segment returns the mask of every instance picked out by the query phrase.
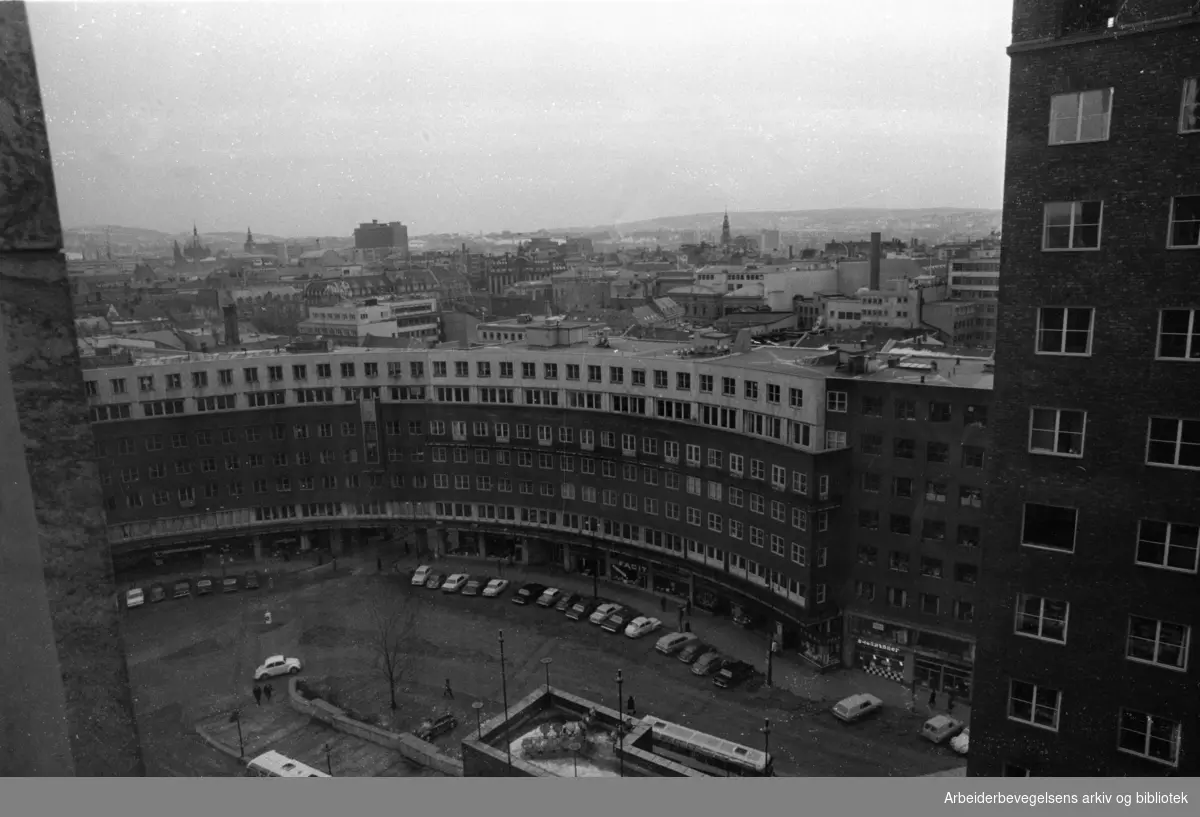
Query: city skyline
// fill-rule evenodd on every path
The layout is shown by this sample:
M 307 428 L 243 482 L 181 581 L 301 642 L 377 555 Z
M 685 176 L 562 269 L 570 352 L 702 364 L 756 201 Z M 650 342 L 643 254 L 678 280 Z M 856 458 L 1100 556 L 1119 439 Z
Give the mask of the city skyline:
M 30 7 L 63 221 L 67 224 L 127 224 L 172 232 L 196 219 L 215 231 L 254 229 L 269 234 L 338 234 L 365 217 L 399 218 L 420 233 L 515 230 L 632 221 L 688 212 L 843 208 L 996 208 L 1001 200 L 1009 6 L 963 9 L 944 2 L 928 2 L 901 18 L 866 0 L 847 14 L 806 7 L 750 6 L 750 26 L 730 27 L 714 7 L 595 5 L 322 5 L 36 4 Z M 843 34 L 845 19 L 874 21 Z M 873 54 L 870 60 L 840 60 L 838 53 Z M 536 41 L 517 53 L 511 42 Z

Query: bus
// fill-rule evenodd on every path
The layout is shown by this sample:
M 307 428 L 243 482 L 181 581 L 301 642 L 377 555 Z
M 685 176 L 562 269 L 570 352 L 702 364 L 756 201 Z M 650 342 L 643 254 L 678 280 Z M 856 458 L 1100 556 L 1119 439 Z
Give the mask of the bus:
M 652 753 L 712 776 L 773 777 L 773 758 L 765 752 L 747 747 L 651 716 L 645 716 L 642 723 L 650 725 L 654 743 Z
M 307 765 L 289 758 L 275 751 L 268 751 L 248 761 L 246 776 L 253 777 L 298 778 L 326 778 L 331 776 Z

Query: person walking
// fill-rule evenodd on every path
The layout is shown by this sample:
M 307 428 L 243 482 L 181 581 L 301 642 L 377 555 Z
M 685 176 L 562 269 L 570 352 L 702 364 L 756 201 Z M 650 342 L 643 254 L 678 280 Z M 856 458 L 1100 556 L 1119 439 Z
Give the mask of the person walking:
M 931 687 L 930 692 L 928 698 L 928 706 L 932 713 L 936 706 L 937 696 L 937 690 Z
M 261 700 L 263 693 L 262 689 L 259 685 L 255 684 L 253 688 L 253 695 L 257 705 L 261 705 Z
M 443 692 L 443 697 L 445 698 L 454 699 L 454 695 L 451 686 L 450 679 L 446 677 Z
M 947 691 L 947 713 L 952 716 L 953 714 L 955 703 L 955 693 L 953 689 Z
M 627 703 L 628 714 L 632 717 L 636 715 L 636 709 L 635 702 L 633 696 L 629 696 Z
M 268 704 L 270 703 L 272 698 L 273 692 L 273 687 L 271 683 L 267 683 L 263 689 L 263 693 L 265 697 Z

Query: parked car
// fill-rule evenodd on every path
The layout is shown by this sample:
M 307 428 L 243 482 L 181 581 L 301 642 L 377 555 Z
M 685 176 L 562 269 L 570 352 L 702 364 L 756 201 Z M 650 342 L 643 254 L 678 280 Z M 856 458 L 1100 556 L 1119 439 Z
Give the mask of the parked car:
M 710 650 L 695 661 L 692 665 L 691 671 L 694 675 L 703 676 L 712 674 L 719 671 L 723 666 L 727 659 L 715 650 Z
M 480 578 L 472 578 L 467 581 L 462 590 L 462 594 L 466 596 L 478 596 L 490 584 L 490 580 L 486 577 Z
M 644 636 L 661 628 L 663 623 L 657 618 L 643 616 L 639 616 L 628 623 L 624 632 L 627 637 L 635 639 Z
M 258 589 L 260 586 L 260 579 L 259 574 L 255 571 L 249 571 L 244 574 L 243 581 L 243 585 L 244 589 Z
M 142 606 L 145 602 L 145 592 L 140 588 L 132 588 L 126 592 L 125 601 L 127 610 Z
M 421 740 L 428 742 L 443 734 L 451 731 L 458 726 L 458 720 L 453 714 L 448 713 L 425 720 L 415 731 L 415 736 Z
M 938 714 L 931 717 L 923 724 L 920 733 L 922 737 L 937 745 L 941 744 L 957 736 L 964 728 L 963 723 L 947 715 Z
M 684 663 L 690 664 L 713 649 L 699 640 L 694 640 L 681 648 L 677 654 L 677 659 Z
M 566 617 L 571 620 L 577 621 L 589 618 L 596 609 L 602 604 L 601 600 L 595 599 L 580 599 L 567 608 L 566 613 Z
M 623 607 L 609 616 L 601 626 L 604 631 L 615 633 L 623 632 L 627 625 L 632 621 L 642 615 L 638 611 Z
M 537 606 L 548 608 L 554 606 L 563 595 L 560 589 L 551 587 L 546 589 L 538 598 L 536 602 Z
M 844 722 L 852 723 L 882 708 L 883 702 L 878 698 L 870 694 L 860 693 L 848 697 L 838 702 L 832 709 L 833 715 Z
M 214 590 L 213 581 L 211 577 L 207 576 L 201 576 L 196 583 L 196 591 L 197 595 L 206 595 L 211 594 Z
M 546 586 L 539 583 L 527 583 L 517 590 L 512 599 L 513 604 L 526 605 L 535 602 L 546 589 Z
M 494 598 L 502 594 L 506 591 L 510 584 L 509 580 L 501 578 L 495 578 L 490 581 L 484 589 L 482 593 L 484 597 Z
M 222 592 L 227 593 L 237 592 L 239 588 L 237 576 L 228 576 L 222 580 Z
M 172 595 L 175 599 L 187 597 L 191 595 L 191 582 L 185 579 L 175 582 Z
M 675 632 L 659 638 L 654 649 L 660 653 L 666 655 L 673 655 L 677 653 L 689 644 L 698 640 L 698 638 L 694 633 L 688 632 Z
M 149 595 L 151 603 L 157 603 L 166 599 L 166 592 L 164 586 L 157 583 L 151 586 Z
M 295 658 L 288 658 L 282 655 L 269 656 L 255 671 L 253 678 L 257 681 L 281 675 L 299 673 L 302 668 L 301 662 Z
M 964 728 L 963 731 L 950 740 L 950 748 L 957 753 L 963 755 L 967 755 L 969 747 L 969 728 Z
M 427 574 L 425 582 L 425 587 L 428 589 L 439 589 L 447 578 L 446 574 L 436 571 L 432 571 Z
M 459 592 L 463 589 L 470 578 L 468 574 L 451 574 L 441 586 L 441 590 L 445 593 L 455 593 Z
M 754 627 L 756 621 L 754 617 L 744 612 L 741 612 L 733 617 L 733 623 L 738 626 L 743 628 L 750 629 Z
M 556 603 L 555 609 L 560 612 L 564 612 L 569 610 L 574 605 L 582 599 L 581 595 L 577 593 L 563 594 Z
M 589 618 L 589 622 L 596 625 L 601 625 L 616 612 L 623 608 L 621 605 L 610 602 L 606 602 L 595 607 Z
M 419 587 L 425 585 L 433 568 L 427 565 L 422 565 L 417 567 L 411 578 L 411 585 Z
M 714 678 L 714 686 L 727 689 L 735 687 L 753 677 L 756 673 L 755 667 L 748 662 L 731 660 L 724 663 Z

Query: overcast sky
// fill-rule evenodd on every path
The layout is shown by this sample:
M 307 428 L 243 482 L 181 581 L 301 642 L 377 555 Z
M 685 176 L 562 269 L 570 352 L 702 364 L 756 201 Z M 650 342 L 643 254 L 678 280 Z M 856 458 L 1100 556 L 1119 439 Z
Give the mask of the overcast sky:
M 283 235 L 347 235 L 360 220 L 402 220 L 412 234 L 593 225 L 694 212 L 842 207 L 999 207 L 1001 203 L 1011 0 L 794 0 L 785 4 L 505 3 L 31 3 L 29 8 L 65 226 L 110 224 L 167 230 L 244 230 Z

